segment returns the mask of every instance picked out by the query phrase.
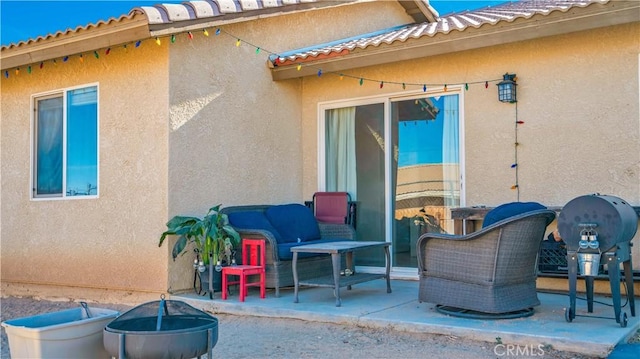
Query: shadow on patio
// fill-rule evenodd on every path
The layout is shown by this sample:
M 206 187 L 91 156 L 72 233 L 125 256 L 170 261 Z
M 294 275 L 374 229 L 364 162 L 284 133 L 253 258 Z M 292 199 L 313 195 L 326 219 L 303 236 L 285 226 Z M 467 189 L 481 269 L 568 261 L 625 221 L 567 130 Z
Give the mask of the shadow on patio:
M 437 312 L 433 304 L 418 302 L 418 281 L 392 280 L 392 293 L 387 294 L 384 279 L 355 285 L 352 290 L 341 289 L 342 306 L 336 308 L 332 288 L 300 287 L 299 303 L 293 303 L 293 288 L 281 288 L 281 296 L 276 298 L 273 290 L 268 290 L 266 299 L 260 299 L 256 288 L 251 289 L 245 303 L 239 302 L 237 292 L 233 291 L 228 300 L 220 300 L 220 293 L 215 293 L 213 300 L 193 294 L 174 295 L 173 299 L 183 300 L 197 308 L 214 313 L 234 314 L 297 319 L 311 321 L 354 325 L 375 328 L 390 328 L 403 331 L 448 335 L 474 340 L 531 346 L 550 346 L 556 350 L 572 352 L 597 357 L 606 357 L 617 344 L 626 342 L 640 327 L 639 315 L 633 318 L 623 296 L 623 309 L 628 315 L 628 325 L 624 329 L 615 321 L 611 298 L 595 295 L 593 313 L 587 313 L 587 301 L 578 299 L 576 307 L 577 317 L 570 323 L 565 320 L 564 310 L 569 304 L 569 296 L 565 294 L 539 293 L 540 306 L 535 307 L 535 315 L 525 318 L 489 321 L 451 317 Z M 579 293 L 578 298 L 584 298 Z

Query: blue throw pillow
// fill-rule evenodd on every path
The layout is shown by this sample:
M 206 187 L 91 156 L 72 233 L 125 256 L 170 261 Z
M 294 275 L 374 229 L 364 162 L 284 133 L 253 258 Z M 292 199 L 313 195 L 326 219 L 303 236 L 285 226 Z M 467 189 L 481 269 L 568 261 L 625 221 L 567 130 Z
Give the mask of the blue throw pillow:
M 320 232 L 318 224 L 311 210 L 307 207 L 301 204 L 288 204 L 284 205 L 275 205 L 268 208 L 265 212 L 267 218 L 280 234 L 282 238 L 283 243 L 297 242 L 301 242 L 320 239 Z
M 272 233 L 277 242 L 280 242 L 282 238 L 279 232 L 271 224 L 263 212 L 259 211 L 245 211 L 241 212 L 233 212 L 228 214 L 229 223 L 234 227 L 241 229 L 251 229 L 264 230 Z
M 528 212 L 548 208 L 537 202 L 512 202 L 510 203 L 506 203 L 494 208 L 485 215 L 482 226 L 483 228 L 502 220 L 513 216 Z

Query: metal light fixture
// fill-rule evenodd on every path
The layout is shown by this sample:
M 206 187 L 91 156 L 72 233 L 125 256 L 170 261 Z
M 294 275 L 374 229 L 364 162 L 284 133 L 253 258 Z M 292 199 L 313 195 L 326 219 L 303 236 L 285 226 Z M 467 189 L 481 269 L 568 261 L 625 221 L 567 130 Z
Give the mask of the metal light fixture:
M 516 74 L 510 74 L 506 73 L 503 77 L 503 80 L 497 84 L 498 88 L 499 101 L 504 102 L 513 103 L 517 102 L 516 91 L 516 87 L 517 85 L 515 81 Z

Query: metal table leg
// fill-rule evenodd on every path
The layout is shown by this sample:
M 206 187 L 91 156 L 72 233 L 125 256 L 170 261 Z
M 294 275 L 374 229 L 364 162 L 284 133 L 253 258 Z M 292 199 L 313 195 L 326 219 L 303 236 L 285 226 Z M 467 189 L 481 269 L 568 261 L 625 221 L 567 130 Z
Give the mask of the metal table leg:
M 294 283 L 294 303 L 298 303 L 299 301 L 298 297 L 299 283 L 297 268 L 297 264 L 298 254 L 297 252 L 293 252 L 292 261 L 292 267 Z
M 384 248 L 385 254 L 385 259 L 386 263 L 385 270 L 385 274 L 387 286 L 387 293 L 391 293 L 392 292 L 390 284 L 390 253 L 389 246 L 385 246 Z
M 356 274 L 355 273 L 355 267 L 353 263 L 353 252 L 347 252 L 346 255 L 346 268 L 347 268 L 352 271 L 351 274 L 352 275 Z M 351 290 L 353 286 L 349 285 L 347 286 L 347 290 Z M 345 272 L 345 277 L 347 274 L 345 270 Z
M 334 285 L 334 294 L 336 298 L 336 307 L 341 307 L 340 290 L 340 264 L 341 253 L 332 253 L 331 256 L 333 269 Z

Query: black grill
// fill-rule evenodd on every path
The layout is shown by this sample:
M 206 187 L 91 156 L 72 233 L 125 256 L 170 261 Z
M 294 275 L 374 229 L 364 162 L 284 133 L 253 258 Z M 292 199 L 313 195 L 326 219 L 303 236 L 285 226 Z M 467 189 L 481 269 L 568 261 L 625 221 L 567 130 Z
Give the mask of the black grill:
M 584 277 L 587 296 L 588 312 L 593 313 L 593 297 L 594 277 L 600 273 L 601 265 L 606 265 L 610 283 L 616 321 L 624 328 L 627 324 L 626 313 L 621 311 L 620 274 L 620 264 L 623 264 L 625 280 L 631 315 L 635 317 L 635 309 L 631 253 L 631 242 L 637 230 L 638 217 L 634 209 L 625 201 L 617 197 L 597 194 L 576 197 L 564 206 L 558 218 L 558 230 L 566 245 L 569 280 L 570 306 L 565 313 L 566 320 L 570 322 L 576 317 L 575 303 L 576 299 L 576 283 L 578 275 Z
M 634 209 L 625 201 L 617 197 L 596 194 L 577 197 L 566 204 L 563 208 L 558 219 L 558 229 L 567 246 L 567 250 L 580 250 L 581 233 L 586 233 L 591 230 L 596 233 L 600 251 L 604 252 L 615 249 L 616 244 L 628 242 L 633 238 L 637 230 L 638 217 Z

